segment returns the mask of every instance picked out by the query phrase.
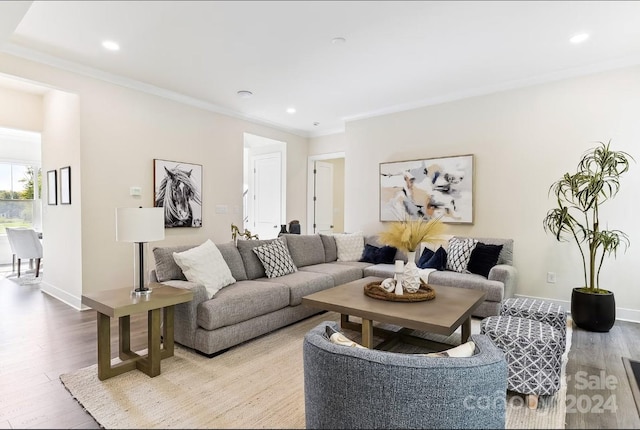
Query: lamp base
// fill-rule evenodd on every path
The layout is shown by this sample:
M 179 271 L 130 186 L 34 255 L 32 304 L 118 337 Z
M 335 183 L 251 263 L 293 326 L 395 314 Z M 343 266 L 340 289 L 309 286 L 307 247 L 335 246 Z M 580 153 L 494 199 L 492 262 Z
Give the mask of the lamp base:
M 140 296 L 143 295 L 147 295 L 151 294 L 152 290 L 153 289 L 147 288 L 137 288 L 133 290 L 132 291 L 132 295 Z

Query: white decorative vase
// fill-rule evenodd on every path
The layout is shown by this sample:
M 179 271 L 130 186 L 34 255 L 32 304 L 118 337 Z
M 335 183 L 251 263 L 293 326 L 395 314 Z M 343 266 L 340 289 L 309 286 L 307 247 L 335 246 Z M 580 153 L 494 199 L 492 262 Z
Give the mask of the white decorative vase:
M 404 268 L 402 279 L 402 284 L 405 290 L 409 293 L 414 293 L 418 291 L 420 287 L 420 278 L 418 268 L 415 262 L 416 251 L 411 251 L 407 252 L 408 256 L 408 261 Z

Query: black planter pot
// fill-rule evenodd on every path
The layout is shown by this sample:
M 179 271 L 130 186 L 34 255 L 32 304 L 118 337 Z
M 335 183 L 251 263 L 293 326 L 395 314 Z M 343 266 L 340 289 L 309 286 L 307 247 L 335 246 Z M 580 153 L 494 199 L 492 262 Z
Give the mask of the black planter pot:
M 576 325 L 581 328 L 589 331 L 598 332 L 608 332 L 613 326 L 615 322 L 616 311 L 615 306 L 615 298 L 613 293 L 601 294 L 588 293 L 580 291 L 580 288 L 574 288 L 572 292 L 571 301 L 571 316 Z

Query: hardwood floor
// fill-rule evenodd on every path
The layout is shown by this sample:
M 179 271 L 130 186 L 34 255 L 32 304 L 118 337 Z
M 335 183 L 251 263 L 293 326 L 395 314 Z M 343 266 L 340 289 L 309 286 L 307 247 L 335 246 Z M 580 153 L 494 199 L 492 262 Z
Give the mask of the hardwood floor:
M 28 285 L 21 286 L 0 276 L 0 429 L 33 428 L 100 428 L 93 418 L 75 401 L 60 382 L 59 375 L 96 363 L 96 314 L 94 310 L 81 312 L 41 292 L 38 286 Z M 566 428 L 640 428 L 640 420 L 631 392 L 621 357 L 640 359 L 640 324 L 618 321 L 609 333 L 593 333 L 574 328 L 567 372 L 568 377 Z M 132 317 L 132 349 L 146 348 L 146 316 L 142 314 Z M 117 339 L 112 335 L 112 356 L 117 355 Z M 117 333 L 117 325 L 112 321 L 112 333 Z M 614 412 L 609 409 L 614 403 L 618 407 Z

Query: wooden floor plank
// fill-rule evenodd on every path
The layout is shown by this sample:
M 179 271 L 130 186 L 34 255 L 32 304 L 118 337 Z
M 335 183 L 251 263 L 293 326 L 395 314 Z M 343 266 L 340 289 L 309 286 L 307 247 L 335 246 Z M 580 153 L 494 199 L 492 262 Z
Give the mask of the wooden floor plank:
M 0 429 L 11 428 L 99 428 L 98 424 L 69 394 L 59 380 L 58 375 L 97 363 L 96 311 L 78 311 L 40 291 L 38 286 L 21 286 L 0 276 Z M 609 333 L 591 333 L 574 327 L 567 371 L 568 378 L 567 385 L 568 406 L 574 406 L 565 419 L 567 428 L 640 428 L 640 419 L 634 404 L 622 360 L 622 356 L 640 360 L 640 324 L 618 321 Z M 146 314 L 132 316 L 132 350 L 146 348 Z M 584 379 L 590 377 L 602 378 L 602 372 L 617 379 L 614 387 L 584 388 Z M 618 407 L 615 414 L 607 410 L 593 411 L 597 396 L 607 399 L 613 397 Z M 117 321 L 112 321 L 112 357 L 117 357 Z M 574 405 L 570 405 L 571 399 L 577 400 Z

